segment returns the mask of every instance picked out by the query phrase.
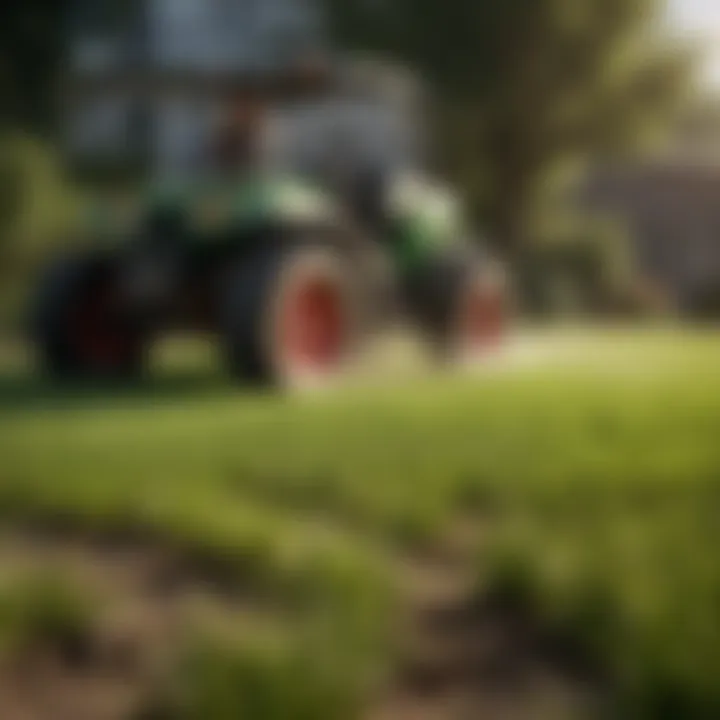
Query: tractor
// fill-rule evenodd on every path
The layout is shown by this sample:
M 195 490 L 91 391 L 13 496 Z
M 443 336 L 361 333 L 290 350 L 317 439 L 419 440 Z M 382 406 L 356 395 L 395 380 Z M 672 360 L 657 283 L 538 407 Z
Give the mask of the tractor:
M 303 92 L 284 97 L 254 88 L 235 93 L 211 160 L 189 176 L 165 177 L 148 183 L 122 211 L 107 211 L 103 227 L 91 226 L 76 251 L 51 263 L 40 282 L 32 310 L 31 336 L 43 369 L 56 379 L 129 379 L 144 373 L 151 344 L 164 333 L 178 331 L 210 333 L 216 338 L 229 374 L 243 382 L 288 389 L 341 377 L 373 335 L 402 319 L 418 330 L 432 355 L 449 364 L 485 356 L 502 345 L 507 323 L 507 288 L 501 267 L 470 229 L 457 194 L 422 170 L 423 152 L 417 119 L 422 114 L 417 86 L 396 69 L 366 62 L 331 72 Z

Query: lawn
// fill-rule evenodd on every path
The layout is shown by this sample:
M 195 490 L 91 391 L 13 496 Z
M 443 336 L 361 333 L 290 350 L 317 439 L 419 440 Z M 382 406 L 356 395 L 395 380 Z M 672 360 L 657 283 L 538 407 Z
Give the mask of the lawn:
M 397 618 L 404 608 L 398 568 L 438 546 L 458 522 L 478 524 L 472 565 L 476 598 L 505 609 L 590 677 L 594 700 L 609 717 L 707 718 L 720 716 L 720 566 L 714 553 L 720 536 L 720 336 L 710 331 L 653 330 L 559 333 L 528 338 L 502 363 L 467 377 L 397 376 L 315 396 L 290 399 L 248 394 L 225 383 L 202 350 L 164 353 L 156 379 L 137 389 L 52 389 L 31 376 L 16 353 L 5 351 L 0 386 L 0 511 L 5 529 L 0 554 L 18 559 L 0 590 L 0 634 L 14 637 L 6 654 L 18 653 L 18 636 L 37 646 L 35 625 L 55 632 L 83 626 L 67 597 L 77 593 L 89 626 L 106 606 L 139 598 L 133 582 L 106 567 L 119 551 L 181 566 L 182 597 L 199 595 L 212 610 L 195 612 L 165 668 L 175 681 L 155 682 L 141 695 L 143 712 L 152 700 L 165 714 L 146 717 L 346 719 L 373 713 L 373 699 L 398 661 Z M 26 595 L 62 597 L 63 613 L 48 611 L 59 603 L 17 601 Z M 80 567 L 84 572 L 48 575 L 47 555 L 55 568 Z M 29 616 L 16 607 L 41 607 Z

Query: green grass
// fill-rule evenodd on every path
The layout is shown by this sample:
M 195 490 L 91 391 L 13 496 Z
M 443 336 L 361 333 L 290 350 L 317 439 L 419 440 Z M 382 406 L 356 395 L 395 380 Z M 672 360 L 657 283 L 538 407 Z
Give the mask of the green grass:
M 245 395 L 210 371 L 204 353 L 166 367 L 155 380 L 142 388 L 59 391 L 43 385 L 10 358 L 0 382 L 0 516 L 5 521 L 99 535 L 112 533 L 168 545 L 297 619 L 297 628 L 315 628 L 312 641 L 299 629 L 298 642 L 317 643 L 314 653 L 358 678 L 387 658 L 393 559 L 407 547 L 434 541 L 458 513 L 469 507 L 493 509 L 493 532 L 477 572 L 491 591 L 524 603 L 548 632 L 578 647 L 607 677 L 614 694 L 614 712 L 632 717 L 716 717 L 720 712 L 720 568 L 715 555 L 720 533 L 720 337 L 710 332 L 656 330 L 639 333 L 609 332 L 548 340 L 551 354 L 472 378 L 437 378 L 343 390 L 326 396 L 289 399 Z M 240 670 L 252 688 L 289 673 L 258 658 L 258 678 L 247 672 L 247 656 L 225 663 Z
M 94 609 L 91 601 L 63 578 L 60 571 L 51 574 L 47 572 L 16 578 L 11 582 L 6 578 L 0 586 L 0 658 L 6 659 L 41 648 L 68 653 L 84 643 L 90 635 Z

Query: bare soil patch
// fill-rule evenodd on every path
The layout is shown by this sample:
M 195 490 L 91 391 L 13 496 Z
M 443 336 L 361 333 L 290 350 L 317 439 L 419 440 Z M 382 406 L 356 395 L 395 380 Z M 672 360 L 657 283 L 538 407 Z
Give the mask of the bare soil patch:
M 170 679 L 176 662 L 186 648 L 190 630 L 198 627 L 241 636 L 244 629 L 272 621 L 271 612 L 241 595 L 225 592 L 224 584 L 216 582 L 212 572 L 204 573 L 192 559 L 183 558 L 171 549 L 134 542 L 103 541 L 35 530 L 6 532 L 0 539 L 0 573 L 9 586 L 28 577 L 57 577 L 87 599 L 91 612 L 84 628 L 68 637 L 34 637 L 32 643 L 6 655 L 0 665 L 0 700 L 3 720 L 133 720 L 140 717 Z

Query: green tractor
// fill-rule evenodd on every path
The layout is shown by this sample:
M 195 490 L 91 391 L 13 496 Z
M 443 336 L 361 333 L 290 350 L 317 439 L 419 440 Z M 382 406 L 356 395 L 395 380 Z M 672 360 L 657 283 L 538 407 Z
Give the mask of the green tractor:
M 449 363 L 485 355 L 501 346 L 506 329 L 507 297 L 502 271 L 469 230 L 455 193 L 419 172 L 415 95 L 390 71 L 373 66 L 322 84 L 323 91 L 285 102 L 264 100 L 261 123 L 256 92 L 250 102 L 245 96 L 243 137 L 236 124 L 234 156 L 225 142 L 225 164 L 199 169 L 192 176 L 152 183 L 119 216 L 109 213 L 104 228 L 89 231 L 87 245 L 53 263 L 40 284 L 32 315 L 32 337 L 44 369 L 55 378 L 134 378 L 144 371 L 150 345 L 164 333 L 177 330 L 210 333 L 218 339 L 229 373 L 242 381 L 288 389 L 341 376 L 371 337 L 401 318 L 417 328 L 433 353 Z M 251 152 L 238 152 L 241 138 L 252 137 Z M 254 118 L 253 133 L 247 134 L 247 117 Z

